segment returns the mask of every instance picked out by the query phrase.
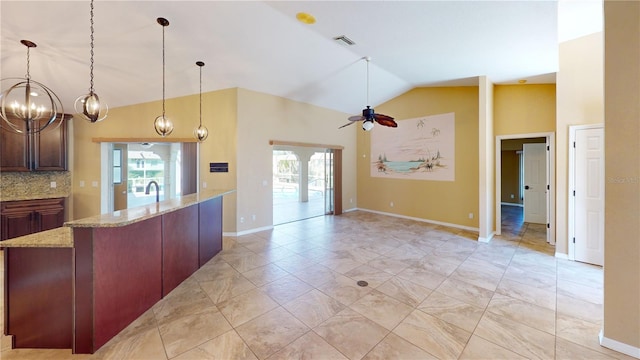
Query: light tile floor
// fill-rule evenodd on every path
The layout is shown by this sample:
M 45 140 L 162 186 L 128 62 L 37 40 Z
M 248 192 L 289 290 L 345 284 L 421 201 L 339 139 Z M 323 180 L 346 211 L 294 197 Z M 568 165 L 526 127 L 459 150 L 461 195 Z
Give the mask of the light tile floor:
M 602 268 L 554 258 L 554 248 L 544 242 L 544 226 L 523 223 L 517 213 L 504 209 L 503 235 L 486 244 L 475 241 L 477 233 L 358 211 L 338 216 L 319 217 L 279 226 L 272 230 L 244 236 L 225 238 L 223 251 L 93 355 L 71 355 L 70 350 L 9 349 L 9 337 L 3 337 L 0 359 L 380 359 L 623 359 L 624 355 L 599 346 L 598 334 L 602 325 Z M 368 287 L 357 286 L 359 280 L 368 281 Z

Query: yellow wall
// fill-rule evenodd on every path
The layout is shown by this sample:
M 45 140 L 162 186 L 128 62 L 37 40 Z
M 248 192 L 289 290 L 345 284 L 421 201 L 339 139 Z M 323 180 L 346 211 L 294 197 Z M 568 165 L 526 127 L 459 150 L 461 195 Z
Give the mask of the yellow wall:
M 140 104 L 111 109 L 106 120 L 93 124 L 74 118 L 71 146 L 73 156 L 72 169 L 73 178 L 72 197 L 73 209 L 72 220 L 100 214 L 100 144 L 92 142 L 93 137 L 142 138 L 159 138 L 153 127 L 153 121 L 162 111 L 161 101 Z M 201 182 L 206 181 L 209 189 L 235 188 L 236 168 L 236 89 L 229 89 L 203 94 L 203 123 L 209 130 L 210 134 L 207 140 L 200 145 L 201 160 L 200 164 Z M 166 114 L 174 122 L 175 130 L 168 138 L 192 138 L 193 129 L 197 126 L 199 118 L 199 95 L 189 96 L 166 100 Z M 224 231 L 232 231 L 235 227 L 235 195 L 227 195 L 224 200 Z M 230 172 L 225 174 L 209 174 L 208 162 L 228 161 L 230 165 Z M 80 188 L 80 181 L 85 181 L 85 186 Z M 91 186 L 94 181 L 98 183 L 97 187 Z
M 532 133 L 549 132 L 555 131 L 556 115 L 556 88 L 555 84 L 534 84 L 530 85 L 494 85 L 494 133 L 496 136 Z
M 355 147 L 355 127 L 337 129 L 340 125 L 344 124 L 348 114 L 245 89 L 238 89 L 238 156 L 237 209 L 237 217 L 246 219 L 244 223 L 238 221 L 237 228 L 238 232 L 269 227 L 273 224 L 272 165 L 272 155 L 273 147 L 269 144 L 269 140 L 274 140 L 343 146 L 343 209 L 348 210 L 355 207 L 356 202 Z
M 568 141 L 569 125 L 604 123 L 604 104 L 603 81 L 604 75 L 603 52 L 603 33 L 596 33 L 573 40 L 561 43 L 559 50 L 559 69 L 556 86 L 557 93 L 556 156 L 556 254 L 568 254 L 568 210 L 567 206 L 568 190 Z
M 358 126 L 351 126 L 357 129 L 358 208 L 366 209 L 475 228 L 478 227 L 479 192 L 478 171 L 478 120 L 479 112 L 478 87 L 449 87 L 445 88 L 416 88 L 375 108 L 377 112 L 393 116 L 401 127 L 403 119 L 455 112 L 455 182 L 371 178 L 370 173 L 370 135 Z M 475 214 L 473 219 L 468 218 L 469 213 Z M 390 202 L 394 202 L 394 207 L 390 207 Z
M 604 308 L 603 345 L 610 346 L 612 341 L 624 344 L 631 350 L 628 354 L 640 357 L 640 224 L 639 220 L 640 212 L 640 54 L 640 3 L 633 1 L 605 1 L 604 7 L 605 19 L 605 92 L 605 208 Z

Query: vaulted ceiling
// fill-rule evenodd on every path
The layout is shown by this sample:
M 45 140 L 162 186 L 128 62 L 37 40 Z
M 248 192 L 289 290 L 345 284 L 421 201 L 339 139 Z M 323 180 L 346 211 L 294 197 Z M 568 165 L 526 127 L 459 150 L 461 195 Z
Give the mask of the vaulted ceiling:
M 166 98 L 198 93 L 199 76 L 195 61 L 203 61 L 203 92 L 238 86 L 349 113 L 359 113 L 367 101 L 367 67 L 363 57 L 370 56 L 368 104 L 376 105 L 417 86 L 476 85 L 478 76 L 484 75 L 497 84 L 511 84 L 523 79 L 530 83 L 553 83 L 558 69 L 558 42 L 602 30 L 601 0 L 589 0 L 463 1 L 95 1 L 95 90 L 112 107 L 158 100 L 162 98 L 162 28 L 155 19 L 162 16 L 171 22 L 166 29 Z M 74 100 L 89 89 L 89 1 L 1 1 L 0 6 L 0 74 L 2 78 L 24 76 L 26 72 L 26 47 L 19 43 L 22 38 L 38 44 L 30 53 L 30 76 L 53 89 L 62 100 L 67 112 L 72 112 Z M 315 24 L 304 24 L 295 18 L 300 11 L 315 16 Z M 356 44 L 348 46 L 332 38 L 345 35 Z M 11 81 L 2 81 L 4 91 Z

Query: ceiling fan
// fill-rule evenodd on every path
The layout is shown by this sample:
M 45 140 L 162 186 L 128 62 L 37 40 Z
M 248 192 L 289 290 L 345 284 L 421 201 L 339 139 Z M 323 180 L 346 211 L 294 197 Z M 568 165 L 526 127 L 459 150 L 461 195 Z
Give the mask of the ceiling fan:
M 342 128 L 353 124 L 358 121 L 363 121 L 362 128 L 366 131 L 370 131 L 374 126 L 374 121 L 381 125 L 389 127 L 397 127 L 397 124 L 394 120 L 394 118 L 387 115 L 375 113 L 374 109 L 367 105 L 365 109 L 362 110 L 362 115 L 352 116 L 348 118 L 350 122 L 338 128 Z M 369 103 L 369 63 L 371 59 L 369 56 L 363 58 L 367 63 L 367 103 Z

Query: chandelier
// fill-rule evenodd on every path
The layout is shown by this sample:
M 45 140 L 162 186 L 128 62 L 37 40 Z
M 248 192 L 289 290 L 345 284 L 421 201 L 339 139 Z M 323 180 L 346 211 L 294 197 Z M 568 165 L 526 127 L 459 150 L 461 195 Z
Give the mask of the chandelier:
M 98 95 L 94 90 L 94 72 L 93 74 L 94 66 L 94 1 L 91 0 L 90 5 L 90 84 L 89 93 L 81 96 L 76 99 L 74 106 L 76 112 L 81 114 L 81 118 L 90 122 L 93 123 L 104 120 L 107 117 L 108 107 L 105 103 L 101 103 Z
M 199 101 L 199 106 L 200 112 L 199 121 L 199 125 L 194 131 L 194 135 L 196 139 L 200 142 L 205 141 L 208 136 L 208 129 L 202 125 L 202 68 L 205 64 L 201 61 L 197 61 L 196 64 L 200 70 L 200 78 Z
M 24 78 L 10 78 L 2 79 L 1 82 L 6 82 L 18 80 L 18 82 L 10 86 L 0 94 L 0 126 L 5 129 L 22 134 L 36 133 L 44 130 L 48 128 L 52 129 L 60 125 L 63 120 L 63 116 L 57 116 L 64 113 L 63 107 L 61 102 L 57 95 L 48 87 L 41 83 L 31 79 L 30 72 L 30 49 L 37 46 L 34 42 L 27 40 L 20 41 L 27 49 L 27 61 L 26 74 Z
M 174 128 L 172 121 L 165 115 L 165 28 L 169 25 L 169 21 L 164 18 L 160 17 L 156 20 L 162 27 L 163 31 L 162 32 L 162 89 L 162 115 L 156 117 L 154 122 L 154 126 L 156 133 L 163 137 L 171 134 Z

